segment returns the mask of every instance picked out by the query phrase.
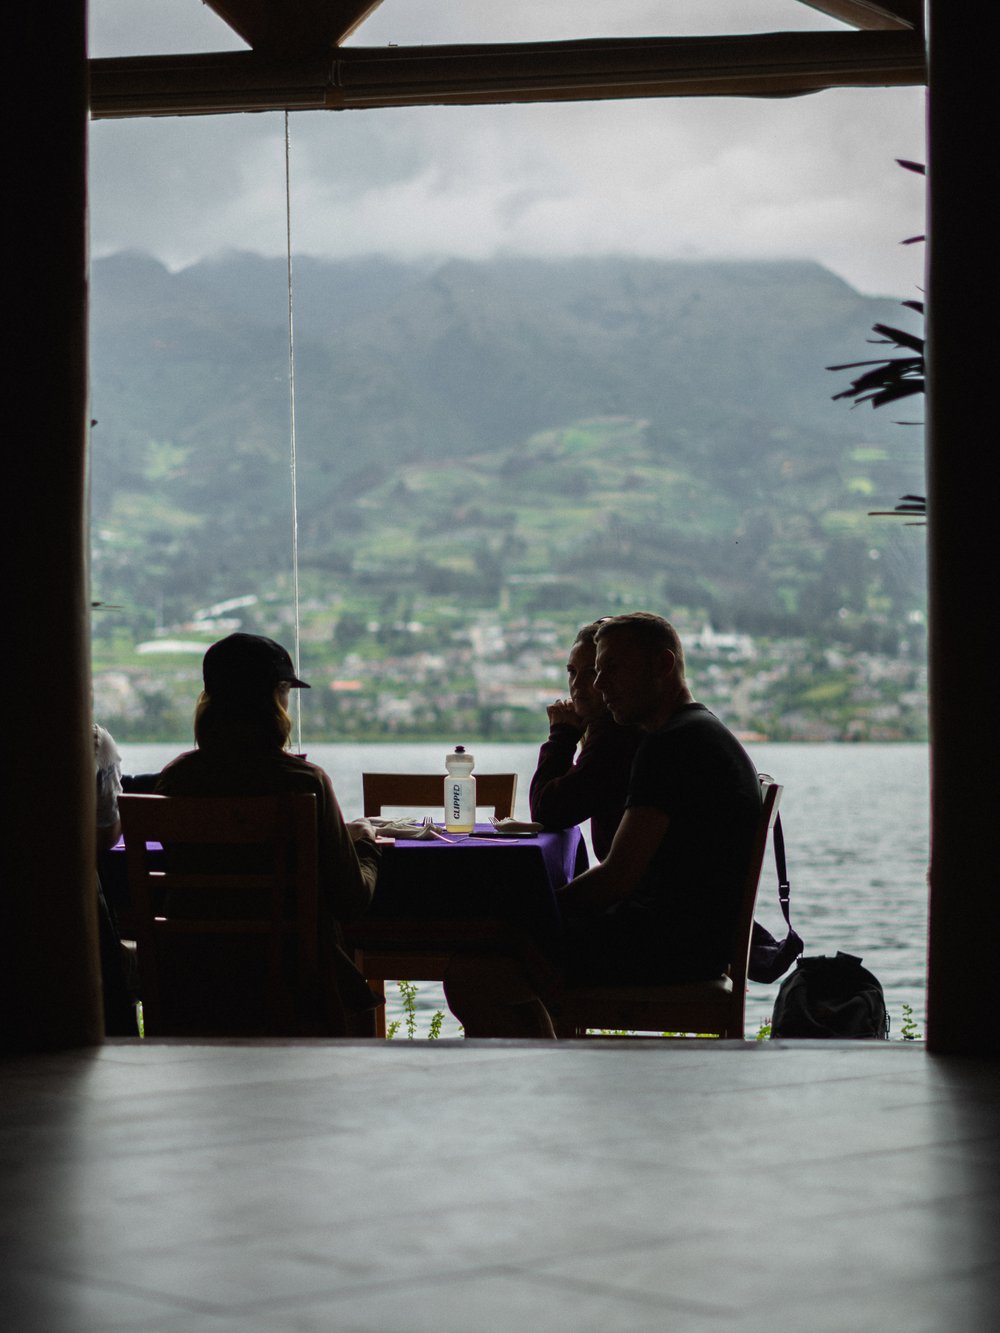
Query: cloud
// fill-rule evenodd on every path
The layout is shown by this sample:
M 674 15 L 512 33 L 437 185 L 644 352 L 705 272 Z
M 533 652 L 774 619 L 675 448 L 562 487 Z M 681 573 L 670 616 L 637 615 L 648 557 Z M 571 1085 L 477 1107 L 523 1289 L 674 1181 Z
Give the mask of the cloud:
M 350 38 L 347 45 L 432 44 L 479 42 L 564 40 L 597 37 L 700 35 L 761 31 L 842 29 L 843 25 L 793 0 L 638 0 L 504 0 L 463 0 L 446 4 L 438 0 L 385 0 Z M 89 0 L 90 52 L 94 57 L 245 49 L 245 43 L 206 5 L 193 5 L 190 0 Z
M 900 247 L 899 240 L 922 230 L 922 181 L 894 166 L 895 157 L 923 157 L 923 92 L 908 88 L 838 90 L 794 100 L 690 99 L 300 113 L 291 115 L 293 238 L 298 252 L 337 257 L 362 253 L 488 255 L 500 250 L 544 255 L 627 253 L 650 256 L 805 257 L 822 261 L 864 292 L 911 294 L 921 280 L 922 247 Z M 285 244 L 284 133 L 281 114 L 94 123 L 91 136 L 92 246 L 96 255 L 127 247 L 148 250 L 175 267 L 230 247 L 280 254 Z M 420 0 L 388 0 L 354 38 L 364 42 L 488 40 L 663 31 L 663 5 L 624 0 L 612 5 L 571 3 L 452 6 Z M 710 6 L 677 4 L 665 12 L 686 20 L 686 31 L 731 30 L 749 7 L 720 1 Z M 790 0 L 753 8 L 761 26 L 837 26 Z M 91 0 L 97 28 L 113 10 L 125 27 L 115 29 L 117 43 L 137 43 L 144 7 L 122 7 L 121 0 Z M 161 14 L 156 37 L 167 51 L 190 27 L 187 6 Z M 207 28 L 202 13 L 198 39 L 219 50 L 228 31 L 213 15 Z

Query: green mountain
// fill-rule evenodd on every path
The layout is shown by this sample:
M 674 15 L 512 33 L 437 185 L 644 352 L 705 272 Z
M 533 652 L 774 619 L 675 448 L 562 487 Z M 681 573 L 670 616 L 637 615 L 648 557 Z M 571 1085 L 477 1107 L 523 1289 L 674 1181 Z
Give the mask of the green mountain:
M 847 380 L 823 367 L 866 357 L 871 324 L 908 318 L 894 301 L 865 298 L 811 263 L 683 263 L 624 259 L 449 261 L 435 265 L 369 259 L 338 262 L 296 260 L 294 302 L 300 560 L 310 592 L 361 606 L 402 590 L 474 607 L 594 613 L 637 602 L 689 611 L 753 633 L 821 635 L 889 646 L 923 596 L 920 536 L 866 516 L 921 485 L 919 431 L 902 429 L 887 415 L 830 401 Z M 125 617 L 136 637 L 214 601 L 272 586 L 290 564 L 288 336 L 284 261 L 234 253 L 173 274 L 146 256 L 122 254 L 94 263 L 92 278 L 93 493 L 96 595 L 129 607 Z

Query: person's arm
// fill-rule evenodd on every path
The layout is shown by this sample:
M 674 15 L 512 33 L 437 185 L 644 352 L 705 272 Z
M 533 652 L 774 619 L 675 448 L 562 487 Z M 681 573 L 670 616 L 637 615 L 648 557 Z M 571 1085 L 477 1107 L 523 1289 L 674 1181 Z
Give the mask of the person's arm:
M 373 841 L 366 836 L 352 837 L 352 830 L 345 822 L 328 775 L 320 769 L 323 794 L 320 812 L 320 873 L 329 886 L 330 902 L 334 914 L 340 921 L 351 921 L 364 915 L 371 903 L 377 878 L 381 852 Z
M 96 843 L 98 851 L 107 850 L 116 844 L 121 834 L 121 828 L 117 800 L 122 791 L 121 772 L 121 758 L 114 740 L 106 729 L 95 723 L 92 728 L 95 757 L 96 777 Z
M 104 826 L 98 825 L 96 831 L 96 847 L 98 852 L 108 851 L 116 845 L 121 836 L 121 829 L 120 818 L 114 824 Z
M 550 737 L 540 748 L 537 766 L 530 785 L 529 802 L 531 817 L 551 829 L 561 829 L 570 827 L 590 816 L 585 814 L 579 818 L 574 817 L 575 809 L 567 813 L 565 801 L 560 799 L 560 791 L 566 776 L 572 773 L 575 754 L 582 733 L 574 712 L 571 717 L 564 712 L 556 713 L 557 704 L 549 707 Z
M 636 806 L 626 810 L 606 859 L 573 880 L 556 893 L 560 908 L 571 910 L 606 907 L 629 896 L 643 876 L 668 829 L 671 820 L 665 812 L 653 806 Z
M 531 796 L 532 816 L 548 828 L 559 829 L 575 826 L 597 816 L 614 830 L 624 808 L 629 773 L 636 744 L 635 733 L 617 726 L 608 716 L 591 723 L 574 764 L 572 748 L 566 753 L 568 741 L 553 734 L 541 753 L 539 767 L 532 782 Z M 544 763 L 547 747 L 554 752 Z

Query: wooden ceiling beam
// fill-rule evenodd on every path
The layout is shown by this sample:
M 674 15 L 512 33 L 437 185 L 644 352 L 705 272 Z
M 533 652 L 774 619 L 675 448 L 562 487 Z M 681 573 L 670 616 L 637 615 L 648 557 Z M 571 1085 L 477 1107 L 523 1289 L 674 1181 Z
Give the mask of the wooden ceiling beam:
M 92 60 L 91 65 L 91 114 L 94 119 L 155 115 L 215 114 L 282 109 L 353 109 L 397 106 L 585 100 L 680 96 L 792 96 L 838 86 L 920 85 L 926 81 L 925 49 L 919 36 L 905 31 L 773 33 L 706 38 L 649 38 L 477 46 L 347 48 L 295 60 L 268 60 L 253 52 Z
M 258 54 L 276 59 L 322 52 L 341 43 L 381 4 L 382 0 L 277 0 L 205 0 L 209 7 Z
M 923 0 L 799 0 L 799 2 L 859 29 L 874 30 L 908 29 L 919 32 L 923 31 Z

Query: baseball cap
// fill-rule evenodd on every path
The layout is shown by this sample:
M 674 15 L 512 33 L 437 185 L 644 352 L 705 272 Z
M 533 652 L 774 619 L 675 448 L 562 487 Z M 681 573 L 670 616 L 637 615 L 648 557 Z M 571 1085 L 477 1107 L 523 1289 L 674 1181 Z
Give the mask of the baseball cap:
M 211 645 L 205 655 L 203 663 L 204 690 L 210 695 L 259 689 L 270 690 L 280 684 L 286 684 L 293 688 L 312 688 L 296 676 L 290 655 L 279 643 L 267 637 L 236 632 Z

